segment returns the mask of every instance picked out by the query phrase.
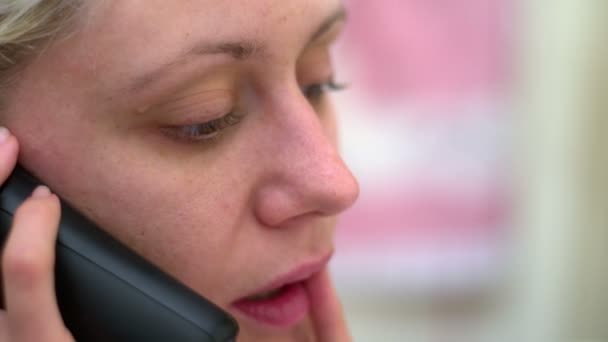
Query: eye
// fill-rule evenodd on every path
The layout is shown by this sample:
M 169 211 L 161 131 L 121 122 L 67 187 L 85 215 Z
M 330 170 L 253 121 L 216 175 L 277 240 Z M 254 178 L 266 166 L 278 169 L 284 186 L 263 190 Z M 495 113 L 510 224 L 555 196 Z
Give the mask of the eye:
M 235 113 L 230 113 L 222 117 L 208 122 L 189 125 L 164 127 L 163 131 L 172 137 L 185 142 L 198 142 L 212 139 L 217 137 L 224 129 L 237 124 L 242 120 L 243 116 Z
M 311 84 L 311 85 L 302 88 L 302 92 L 304 95 L 310 102 L 315 103 L 319 101 L 326 93 L 336 91 L 340 91 L 346 89 L 348 85 L 335 82 L 333 78 L 328 81 L 324 83 Z

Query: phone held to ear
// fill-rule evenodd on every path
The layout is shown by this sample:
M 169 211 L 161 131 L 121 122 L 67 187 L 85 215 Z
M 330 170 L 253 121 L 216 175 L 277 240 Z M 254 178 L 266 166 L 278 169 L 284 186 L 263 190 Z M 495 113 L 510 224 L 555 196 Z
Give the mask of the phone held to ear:
M 77 341 L 126 341 L 220 342 L 235 341 L 238 330 L 237 322 L 222 310 L 163 272 L 101 230 L 62 200 L 61 204 L 62 210 L 56 252 L 56 289 L 59 306 L 65 324 Z M 0 242 L 5 241 L 16 209 L 40 183 L 18 165 L 10 177 L 0 188 Z

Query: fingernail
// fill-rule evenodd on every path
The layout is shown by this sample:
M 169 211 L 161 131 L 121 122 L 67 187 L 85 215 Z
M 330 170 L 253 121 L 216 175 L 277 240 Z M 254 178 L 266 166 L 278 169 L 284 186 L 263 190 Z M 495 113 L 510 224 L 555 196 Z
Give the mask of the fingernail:
M 0 126 L 0 144 L 1 144 L 7 141 L 10 136 L 10 131 L 5 127 Z
M 39 185 L 33 192 L 31 196 L 31 197 L 36 198 L 44 198 L 50 196 L 51 192 L 49 188 L 48 187 L 43 185 Z

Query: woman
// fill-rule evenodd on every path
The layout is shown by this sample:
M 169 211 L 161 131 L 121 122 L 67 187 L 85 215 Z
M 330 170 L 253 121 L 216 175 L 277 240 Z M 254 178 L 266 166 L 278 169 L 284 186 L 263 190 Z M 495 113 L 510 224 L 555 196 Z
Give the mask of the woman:
M 232 314 L 241 326 L 240 341 L 343 341 L 349 338 L 326 268 L 332 253 L 335 216 L 353 204 L 358 194 L 358 185 L 336 151 L 336 123 L 326 91 L 336 89 L 328 50 L 343 26 L 344 12 L 338 0 L 244 0 L 222 1 L 203 0 L 147 1 L 3 0 L 0 4 L 1 98 L 0 122 L 10 130 L 0 128 L 0 180 L 4 181 L 18 161 L 58 194 L 107 231 L 158 266 Z M 71 340 L 57 309 L 53 287 L 53 249 L 59 212 L 58 198 L 42 186 L 18 211 L 2 257 L 4 292 L 7 309 L 0 324 L 0 341 Z M 288 307 L 277 310 L 258 310 L 275 297 L 289 295 Z

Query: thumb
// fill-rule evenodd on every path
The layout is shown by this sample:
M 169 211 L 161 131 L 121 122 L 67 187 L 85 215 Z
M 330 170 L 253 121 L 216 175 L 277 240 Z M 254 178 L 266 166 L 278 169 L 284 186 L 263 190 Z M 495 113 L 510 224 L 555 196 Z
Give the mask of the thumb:
M 329 272 L 327 268 L 314 276 L 309 282 L 308 288 L 311 298 L 311 313 L 313 324 L 318 342 L 347 342 L 351 341 L 341 303 L 332 282 Z

